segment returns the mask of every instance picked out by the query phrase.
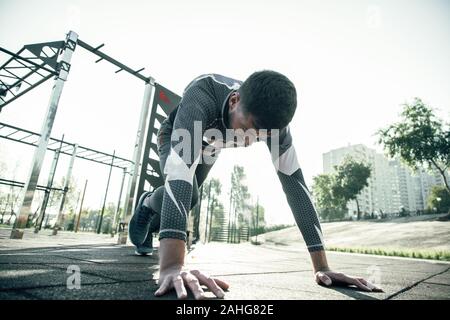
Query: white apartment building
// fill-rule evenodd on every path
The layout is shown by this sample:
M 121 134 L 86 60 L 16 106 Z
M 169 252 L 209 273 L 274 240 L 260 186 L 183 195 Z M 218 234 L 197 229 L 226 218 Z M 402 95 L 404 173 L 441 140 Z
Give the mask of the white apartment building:
M 386 214 L 395 213 L 403 210 L 414 212 L 425 209 L 427 205 L 427 200 L 432 186 L 437 185 L 443 185 L 443 180 L 437 171 L 430 174 L 424 169 L 414 173 L 397 159 L 391 160 L 376 151 L 361 144 L 357 144 L 332 150 L 323 154 L 323 173 L 334 173 L 334 166 L 341 164 L 345 157 L 349 155 L 356 159 L 364 161 L 372 167 L 372 171 L 369 181 L 368 187 L 364 188 L 360 195 L 357 197 L 362 215 L 367 214 L 373 214 L 377 215 L 382 213 Z M 357 210 L 356 201 L 350 201 L 347 207 L 349 216 L 356 215 Z

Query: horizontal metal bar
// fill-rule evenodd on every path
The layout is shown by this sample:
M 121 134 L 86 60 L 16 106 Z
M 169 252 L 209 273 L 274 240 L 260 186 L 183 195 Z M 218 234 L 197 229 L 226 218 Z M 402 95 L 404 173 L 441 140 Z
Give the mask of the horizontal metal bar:
M 95 48 L 94 47 L 94 51 L 96 51 L 103 47 L 105 45 L 103 44 L 100 45 Z
M 126 164 L 128 165 L 132 163 L 127 161 L 121 160 L 119 161 L 115 161 L 115 164 L 121 166 L 119 165 Z
M 23 188 L 25 184 L 25 183 L 17 181 L 0 178 L 0 184 L 5 185 Z M 50 187 L 39 185 L 38 185 L 35 187 L 39 190 L 43 191 L 47 190 L 60 191 L 64 191 L 64 189 L 58 188 Z
M 0 74 L 0 77 L 5 78 L 7 78 L 17 80 L 18 78 L 16 75 L 12 76 L 4 74 Z M 3 70 L 7 71 L 5 67 Z M 9 87 L 11 87 L 10 85 Z
M 83 156 L 78 156 L 78 155 L 75 157 L 90 161 L 110 166 L 112 164 L 110 163 L 96 160 L 90 159 L 92 158 L 87 158 Z M 123 169 L 128 167 L 123 166 L 113 165 L 113 167 L 119 168 Z
M 34 73 L 38 73 L 35 70 L 28 68 L 28 70 L 31 70 L 28 74 L 23 77 L 20 77 L 17 75 L 8 70 L 4 69 L 2 69 L 6 72 L 7 72 L 13 76 L 14 76 L 17 81 L 9 87 L 13 88 L 17 86 L 20 82 L 24 82 L 28 85 L 31 86 L 32 84 L 25 80 L 27 78 Z M 42 74 L 41 76 L 43 77 Z
M 21 140 L 21 141 L 28 138 L 34 134 L 29 134 L 25 136 L 19 139 Z
M 77 149 L 77 155 L 79 155 L 86 152 L 90 151 L 91 150 L 86 150 L 78 151 Z
M 0 126 L 3 128 L 8 128 L 20 130 L 20 131 L 28 133 L 35 134 L 39 136 L 40 135 L 26 129 L 24 129 L 11 125 L 4 123 L 0 123 Z
M 49 142 L 48 146 L 54 145 L 55 144 L 59 142 L 57 141 L 51 141 L 53 142 Z
M 48 76 L 42 79 L 30 87 L 22 91 L 16 95 L 12 99 L 8 100 L 3 104 L 0 105 L 0 110 L 4 107 L 18 98 L 31 90 L 49 79 L 53 77 L 53 74 L 49 74 Z
M 13 141 L 15 142 L 19 142 L 25 144 L 36 147 L 36 145 L 32 143 L 26 141 L 20 140 L 18 140 L 4 136 L 0 135 L 0 139 L 1 138 Z
M 97 157 L 92 159 L 92 160 L 96 160 L 101 161 L 98 159 L 102 159 L 102 161 L 105 160 L 101 158 L 109 158 L 113 156 L 107 155 L 101 155 Z
M 8 92 L 15 97 L 16 95 L 12 92 L 11 88 L 13 87 L 7 84 L 1 80 L 0 79 L 0 83 L 6 90 Z M 6 98 L 6 95 L 5 96 Z
M 77 40 L 78 45 L 91 52 L 95 54 L 101 58 L 106 60 L 111 63 L 124 70 L 136 77 L 146 82 L 146 83 L 150 82 L 150 78 L 144 76 L 134 70 L 114 59 L 102 52 L 96 49 L 83 41 L 79 39 Z
M 16 130 L 7 135 L 6 137 L 9 137 L 15 134 L 16 133 L 20 131 L 17 129 Z
M 15 59 L 13 54 L 0 68 L 1 69 L 2 69 L 6 66 L 12 61 Z M 14 55 L 20 55 L 25 49 L 25 47 L 23 47 Z M 10 51 L 6 52 L 6 53 L 10 53 L 8 52 Z M 1 46 L 0 48 L 1 50 Z M 5 48 L 4 50 L 6 50 Z
M 1 51 L 12 56 L 16 59 L 20 60 L 25 61 L 37 67 L 53 74 L 56 75 L 57 73 L 56 71 L 49 69 L 48 69 L 39 64 L 34 62 L 29 59 L 22 57 L 19 55 L 9 51 L 1 47 L 0 46 L 0 51 Z M 3 64 L 2 69 L 4 66 Z
M 85 150 L 94 152 L 98 154 L 102 154 L 106 156 L 113 156 L 110 154 L 108 154 L 104 152 L 95 150 L 90 148 L 86 147 L 79 146 L 78 149 L 83 149 L 83 153 L 84 151 Z M 120 159 L 125 161 L 132 162 L 131 160 L 126 159 L 116 156 L 115 155 L 115 159 Z M 76 153 L 79 154 L 79 152 Z
M 19 60 L 16 59 L 17 62 L 21 64 L 24 68 L 28 68 L 29 70 L 33 71 L 33 70 L 30 66 L 25 65 L 24 63 Z M 34 69 L 35 72 L 38 74 L 42 77 L 44 77 L 44 75 L 40 74 L 37 70 L 39 69 Z M 44 62 L 40 64 L 40 66 L 44 66 L 46 63 Z
M 6 66 L 1 69 L 7 70 L 10 69 L 30 69 L 30 67 L 28 66 L 23 65 L 21 66 L 9 66 L 11 67 Z
M 76 157 L 102 164 L 111 165 L 111 159 L 113 155 L 104 152 L 81 146 L 78 147 L 79 152 L 77 152 Z M 29 142 L 14 138 L 10 138 L 9 135 L 13 134 L 18 132 L 18 131 L 26 133 L 37 138 L 40 137 L 40 134 L 33 132 L 29 130 L 19 128 L 15 126 L 9 125 L 4 123 L 0 123 L 0 129 L 7 128 L 15 130 L 15 131 L 7 136 L 0 134 L 0 138 L 2 138 L 36 147 L 37 145 L 37 141 L 33 142 Z M 63 144 L 62 148 L 67 150 L 61 150 L 60 152 L 67 155 L 72 156 L 72 152 L 71 148 L 73 148 L 75 144 L 57 139 L 53 138 L 49 138 L 52 142 L 47 146 L 47 150 L 56 151 L 60 148 L 52 148 L 49 146 L 58 142 Z M 124 162 L 128 164 L 128 165 L 133 163 L 132 161 L 121 157 L 114 156 L 114 158 L 117 162 L 112 166 L 120 168 L 127 168 L 127 166 L 118 166 L 117 163 Z M 91 154 L 82 156 L 81 153 L 91 152 Z M 96 159 L 107 158 L 109 162 L 103 162 L 107 160 L 98 160 Z M 93 156 L 97 158 L 88 158 Z

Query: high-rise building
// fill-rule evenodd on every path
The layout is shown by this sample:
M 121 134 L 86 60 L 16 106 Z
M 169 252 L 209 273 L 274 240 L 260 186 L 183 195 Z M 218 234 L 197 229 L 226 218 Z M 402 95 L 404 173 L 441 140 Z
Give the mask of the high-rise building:
M 370 214 L 376 210 L 375 205 L 376 202 L 374 198 L 376 190 L 375 185 L 376 187 L 375 181 L 377 180 L 377 176 L 374 172 L 375 156 L 375 151 L 361 144 L 356 145 L 350 145 L 346 147 L 335 149 L 323 154 L 323 161 L 324 173 L 334 173 L 335 169 L 334 167 L 342 163 L 346 156 L 350 156 L 357 160 L 364 161 L 372 166 L 372 173 L 369 179 L 369 185 L 363 189 L 361 193 L 357 197 L 360 211 L 362 215 L 366 214 Z M 356 201 L 350 201 L 348 204 L 349 215 L 357 215 L 357 206 Z
M 369 164 L 372 169 L 368 184 L 357 197 L 361 214 L 366 215 L 392 214 L 405 210 L 411 212 L 415 212 L 423 210 L 427 207 L 427 200 L 433 185 L 443 185 L 443 179 L 437 170 L 430 173 L 423 169 L 419 170 L 415 173 L 398 159 L 390 159 L 372 149 L 361 144 L 357 144 L 332 150 L 323 154 L 323 169 L 324 173 L 333 173 L 335 170 L 334 166 L 341 164 L 346 156 L 350 156 L 355 159 Z M 349 215 L 352 216 L 356 215 L 357 209 L 356 201 L 350 201 L 347 206 Z

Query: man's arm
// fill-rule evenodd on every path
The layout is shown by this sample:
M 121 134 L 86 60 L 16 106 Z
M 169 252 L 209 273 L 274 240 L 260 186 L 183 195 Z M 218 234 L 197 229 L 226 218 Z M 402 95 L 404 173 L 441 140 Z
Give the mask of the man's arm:
M 200 160 L 202 135 L 209 117 L 207 109 L 213 102 L 209 96 L 203 93 L 201 89 L 191 83 L 184 94 L 174 120 L 171 141 L 171 149 L 165 165 L 164 172 L 166 174 L 165 189 L 162 203 L 160 229 L 159 235 L 160 239 L 159 255 L 160 259 L 160 267 L 159 288 L 154 294 L 162 295 L 174 288 L 179 298 L 187 298 L 187 293 L 185 285 L 191 289 L 196 299 L 201 299 L 205 296 L 200 284 L 204 284 L 219 297 L 224 297 L 223 289 L 227 289 L 227 284 L 221 281 L 210 278 L 197 271 L 183 271 L 185 254 L 186 230 L 192 195 L 195 170 Z
M 329 266 L 326 257 L 322 231 L 316 210 L 310 193 L 305 183 L 302 171 L 298 162 L 296 152 L 292 142 L 292 138 L 289 127 L 280 131 L 280 134 L 269 138 L 266 142 L 271 154 L 273 163 L 275 167 L 284 192 L 297 224 L 301 232 L 311 257 L 316 283 L 328 286 L 335 284 L 354 285 L 363 290 L 368 291 L 382 291 L 364 279 L 355 277 L 350 277 L 344 274 L 332 271 Z
M 298 162 L 296 152 L 292 142 L 292 138 L 289 127 L 279 131 L 279 135 L 274 135 L 267 140 L 267 145 L 271 153 L 272 161 L 275 167 L 276 171 L 289 205 L 307 246 L 309 252 L 323 251 L 324 247 L 321 226 L 309 191 L 305 183 L 301 168 Z

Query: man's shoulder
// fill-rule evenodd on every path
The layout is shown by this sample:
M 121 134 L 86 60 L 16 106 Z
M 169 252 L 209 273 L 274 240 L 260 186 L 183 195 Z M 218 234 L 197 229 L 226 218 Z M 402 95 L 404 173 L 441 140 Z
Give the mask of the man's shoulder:
M 197 86 L 208 85 L 213 88 L 217 87 L 221 87 L 223 86 L 231 90 L 237 90 L 242 83 L 242 81 L 216 73 L 210 73 L 204 74 L 198 76 L 192 80 L 186 88 L 185 91 L 193 86 Z

